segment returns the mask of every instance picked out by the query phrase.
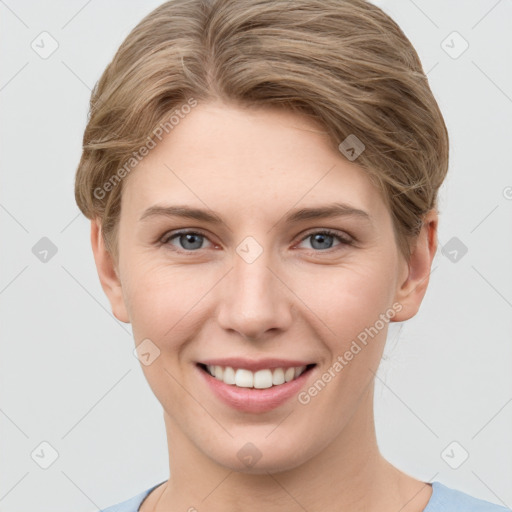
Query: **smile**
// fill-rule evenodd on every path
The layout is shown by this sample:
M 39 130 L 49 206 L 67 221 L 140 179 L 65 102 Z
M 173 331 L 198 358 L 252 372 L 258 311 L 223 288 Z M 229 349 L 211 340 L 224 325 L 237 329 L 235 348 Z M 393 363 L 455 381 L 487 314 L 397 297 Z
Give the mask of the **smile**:
M 295 360 L 280 358 L 251 359 L 244 357 L 231 357 L 204 360 L 196 363 L 200 386 L 205 386 L 214 397 L 230 407 L 244 413 L 265 413 L 277 408 L 297 395 L 309 380 L 313 378 L 316 371 L 317 363 L 310 363 L 307 359 Z
M 314 365 L 291 367 L 265 368 L 254 372 L 244 368 L 234 368 L 230 366 L 210 365 L 199 365 L 214 378 L 226 384 L 242 388 L 266 389 L 284 384 L 296 379 L 306 371 L 308 367 Z

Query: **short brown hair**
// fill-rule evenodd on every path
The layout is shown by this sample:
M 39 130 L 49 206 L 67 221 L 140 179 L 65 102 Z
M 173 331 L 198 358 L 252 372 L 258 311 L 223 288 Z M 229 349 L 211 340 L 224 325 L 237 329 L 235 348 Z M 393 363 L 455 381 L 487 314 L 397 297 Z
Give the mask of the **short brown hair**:
M 421 228 L 424 215 L 437 206 L 437 193 L 447 173 L 449 145 L 447 129 L 415 49 L 396 23 L 378 7 L 364 0 L 170 0 L 152 11 L 128 35 L 96 84 L 91 95 L 89 116 L 83 139 L 83 150 L 76 174 L 75 193 L 77 204 L 87 218 L 100 218 L 106 247 L 117 258 L 117 228 L 120 212 L 122 186 L 121 173 L 136 152 L 155 139 L 156 130 L 188 104 L 218 100 L 240 106 L 280 108 L 307 115 L 322 125 L 336 149 L 349 135 L 357 137 L 365 148 L 356 160 L 381 192 L 392 216 L 396 239 L 402 254 L 409 260 L 411 245 Z

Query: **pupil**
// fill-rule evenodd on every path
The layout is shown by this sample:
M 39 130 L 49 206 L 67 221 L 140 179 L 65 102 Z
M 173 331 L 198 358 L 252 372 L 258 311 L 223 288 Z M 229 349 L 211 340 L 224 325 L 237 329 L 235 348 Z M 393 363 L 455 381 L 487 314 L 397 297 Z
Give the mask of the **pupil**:
M 186 242 L 184 243 L 191 243 L 193 247 L 186 247 L 187 249 L 194 248 L 199 248 L 201 244 L 201 240 L 200 239 L 201 237 L 195 234 L 186 234 L 181 236 L 185 237 Z M 195 246 L 194 244 L 195 241 Z
M 316 248 L 323 249 L 330 248 L 332 244 L 332 243 L 327 246 L 328 247 L 323 246 L 319 247 L 315 247 L 315 242 L 320 242 L 320 244 L 325 243 L 326 239 L 332 238 L 332 235 L 324 234 L 316 234 L 315 236 L 314 234 L 314 239 L 313 246 Z

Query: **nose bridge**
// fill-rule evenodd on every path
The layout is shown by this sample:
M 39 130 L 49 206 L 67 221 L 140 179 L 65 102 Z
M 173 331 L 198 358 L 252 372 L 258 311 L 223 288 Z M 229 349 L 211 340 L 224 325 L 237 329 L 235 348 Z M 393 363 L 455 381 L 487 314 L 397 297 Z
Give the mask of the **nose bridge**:
M 263 247 L 253 237 L 248 237 L 236 247 L 236 252 L 233 256 L 233 267 L 221 291 L 219 315 L 218 319 L 220 324 L 224 329 L 237 331 L 246 338 L 257 339 L 270 329 L 283 328 L 289 319 L 290 312 L 286 305 L 286 298 L 284 293 L 283 286 L 270 269 L 272 261 L 272 251 Z

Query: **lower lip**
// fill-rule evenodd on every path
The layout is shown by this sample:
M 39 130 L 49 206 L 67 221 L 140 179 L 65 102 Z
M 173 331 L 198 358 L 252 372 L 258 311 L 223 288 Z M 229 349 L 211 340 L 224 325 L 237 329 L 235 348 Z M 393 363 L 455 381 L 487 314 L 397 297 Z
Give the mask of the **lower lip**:
M 278 407 L 289 399 L 297 394 L 304 385 L 314 367 L 309 368 L 297 378 L 293 380 L 283 384 L 264 389 L 246 388 L 229 385 L 215 378 L 200 367 L 196 366 L 203 378 L 217 397 L 226 404 L 242 412 L 255 413 L 260 413 L 269 411 Z

